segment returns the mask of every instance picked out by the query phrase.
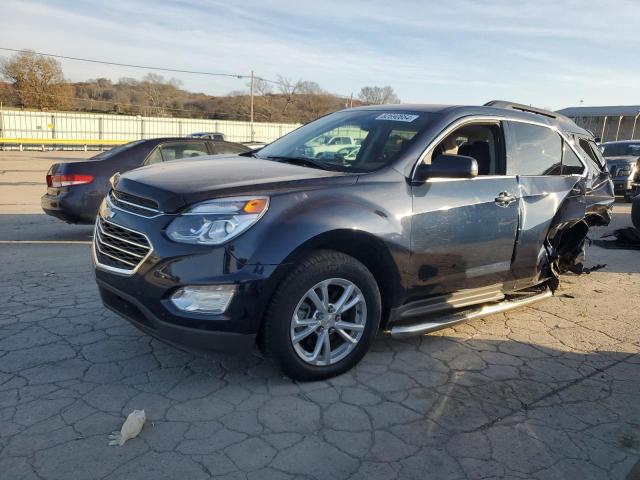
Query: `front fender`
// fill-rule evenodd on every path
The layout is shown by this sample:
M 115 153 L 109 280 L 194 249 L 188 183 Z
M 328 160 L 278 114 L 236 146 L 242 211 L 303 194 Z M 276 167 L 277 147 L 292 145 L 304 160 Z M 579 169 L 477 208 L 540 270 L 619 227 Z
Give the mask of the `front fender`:
M 241 265 L 276 265 L 287 261 L 299 247 L 334 232 L 343 232 L 365 233 L 375 238 L 387 247 L 389 251 L 400 256 L 406 255 L 410 245 L 410 223 L 404 215 L 411 207 L 410 197 L 406 195 L 406 187 L 400 182 L 381 182 L 384 184 L 368 183 L 338 186 L 330 188 L 278 194 L 271 197 L 269 210 L 257 224 L 228 246 L 230 253 Z

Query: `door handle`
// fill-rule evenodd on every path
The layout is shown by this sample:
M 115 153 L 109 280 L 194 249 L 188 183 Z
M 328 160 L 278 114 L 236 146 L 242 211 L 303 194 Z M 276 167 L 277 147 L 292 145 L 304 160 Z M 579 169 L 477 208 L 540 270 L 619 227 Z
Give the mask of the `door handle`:
M 509 192 L 504 191 L 499 193 L 497 197 L 494 198 L 496 204 L 501 207 L 508 207 L 509 205 L 517 200 L 518 199 L 509 193 Z

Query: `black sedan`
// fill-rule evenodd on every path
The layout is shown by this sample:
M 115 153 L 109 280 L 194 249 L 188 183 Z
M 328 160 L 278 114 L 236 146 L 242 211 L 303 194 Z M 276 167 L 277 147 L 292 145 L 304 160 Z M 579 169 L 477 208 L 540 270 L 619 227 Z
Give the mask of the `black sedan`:
M 143 166 L 173 160 L 220 154 L 237 154 L 249 151 L 249 147 L 236 143 L 195 138 L 158 138 L 131 142 L 101 153 L 85 161 L 53 164 L 47 175 L 47 192 L 41 199 L 41 205 L 45 213 L 61 219 L 69 223 L 93 223 L 95 219 L 100 203 L 108 191 L 110 177 L 117 172 L 122 173 Z

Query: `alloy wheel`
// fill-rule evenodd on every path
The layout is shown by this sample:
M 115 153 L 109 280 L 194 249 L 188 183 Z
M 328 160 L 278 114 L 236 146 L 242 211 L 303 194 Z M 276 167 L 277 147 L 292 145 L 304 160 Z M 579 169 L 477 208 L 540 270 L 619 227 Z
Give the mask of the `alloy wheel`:
M 364 296 L 359 288 L 351 281 L 340 278 L 331 278 L 318 283 L 307 291 L 300 300 L 294 310 L 291 321 L 290 338 L 297 355 L 307 363 L 318 366 L 325 366 L 335 364 L 351 353 L 363 336 L 367 317 L 367 308 Z

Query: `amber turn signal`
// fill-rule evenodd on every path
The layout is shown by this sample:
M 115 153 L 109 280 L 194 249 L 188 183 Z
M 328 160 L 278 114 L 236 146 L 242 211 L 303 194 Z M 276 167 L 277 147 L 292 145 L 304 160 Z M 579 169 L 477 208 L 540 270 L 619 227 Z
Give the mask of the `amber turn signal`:
M 248 201 L 243 207 L 243 211 L 247 213 L 260 213 L 266 209 L 267 205 L 267 199 L 263 198 L 253 199 Z

